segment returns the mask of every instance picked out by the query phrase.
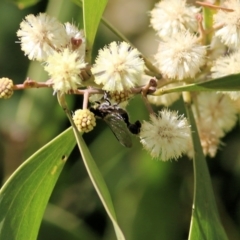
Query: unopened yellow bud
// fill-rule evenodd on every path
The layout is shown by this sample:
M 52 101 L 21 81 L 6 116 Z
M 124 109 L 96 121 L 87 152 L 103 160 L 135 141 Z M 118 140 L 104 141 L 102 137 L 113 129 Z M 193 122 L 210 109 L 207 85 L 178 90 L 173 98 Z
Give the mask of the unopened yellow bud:
M 88 132 L 92 130 L 96 125 L 96 121 L 95 117 L 93 113 L 87 109 L 80 109 L 75 111 L 73 116 L 73 120 L 77 127 L 80 132 Z
M 13 93 L 13 81 L 11 79 L 7 78 L 0 78 L 0 98 L 7 99 L 11 97 Z
M 119 92 L 117 91 L 113 91 L 115 92 L 110 92 L 110 96 L 113 101 L 117 103 L 120 103 L 126 101 L 130 98 L 130 92 L 128 91 L 123 91 Z

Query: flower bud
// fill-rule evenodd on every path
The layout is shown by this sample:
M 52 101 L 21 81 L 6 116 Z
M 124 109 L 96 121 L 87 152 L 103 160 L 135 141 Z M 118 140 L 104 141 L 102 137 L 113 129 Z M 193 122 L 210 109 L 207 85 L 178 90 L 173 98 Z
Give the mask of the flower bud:
M 130 94 L 129 91 L 123 91 L 119 92 L 117 91 L 113 91 L 115 92 L 110 92 L 110 96 L 113 101 L 117 103 L 120 103 L 126 101 L 130 98 Z
M 80 109 L 75 111 L 73 116 L 73 120 L 76 125 L 78 130 L 81 132 L 88 132 L 92 130 L 96 125 L 96 120 L 94 114 L 87 109 Z
M 0 78 L 0 98 L 7 99 L 11 97 L 13 93 L 13 81 L 11 79 L 7 78 Z

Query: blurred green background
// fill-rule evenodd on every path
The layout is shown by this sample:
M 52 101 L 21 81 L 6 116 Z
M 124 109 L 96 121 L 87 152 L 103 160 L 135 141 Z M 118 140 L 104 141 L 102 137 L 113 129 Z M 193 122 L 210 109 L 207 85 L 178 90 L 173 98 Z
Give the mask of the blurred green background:
M 193 176 L 192 161 L 184 157 L 180 160 L 165 163 L 151 159 L 148 153 L 143 150 L 137 138 L 133 136 L 133 146 L 130 150 L 121 146 L 104 122 L 98 121 L 97 127 L 91 132 L 83 135 L 106 181 L 111 194 L 119 221 L 127 240 L 143 240 L 148 239 L 155 240 L 176 240 L 187 239 L 191 215 L 193 188 Z M 56 97 L 52 95 L 52 89 L 38 89 L 15 92 L 10 100 L 0 100 L 0 179 L 1 185 L 22 162 L 37 150 L 68 127 L 69 124 L 64 113 L 58 105 Z M 77 147 L 73 152 L 62 174 L 52 195 L 43 220 L 38 239 L 42 240 L 55 239 L 61 240 L 94 239 L 115 239 L 113 228 L 89 179 L 79 155 Z M 37 81 L 45 81 L 48 77 L 43 71 L 43 66 L 37 62 L 30 63 L 28 59 L 21 50 L 16 34 L 20 23 L 27 14 L 36 14 L 47 10 L 50 15 L 55 16 L 62 22 L 72 22 L 81 27 L 82 23 L 81 9 L 72 2 L 67 0 L 40 1 L 35 5 L 26 9 L 19 9 L 9 0 L 0 0 L 0 76 L 12 78 L 15 83 L 22 83 L 28 76 Z M 223 224 L 230 240 L 240 239 L 240 148 L 239 125 L 223 139 L 224 144 L 215 159 L 207 159 L 217 202 Z M 152 9 L 156 1 L 152 0 L 110 0 L 103 16 L 132 41 L 150 60 L 157 48 L 158 41 L 153 30 L 149 28 L 148 12 Z M 129 104 L 128 109 L 131 121 L 148 119 L 148 114 L 140 97 L 136 96 Z M 112 41 L 120 40 L 101 24 L 96 38 L 94 56 L 97 54 L 97 50 Z M 82 107 L 82 96 L 68 96 L 67 100 L 72 110 Z M 183 112 L 183 105 L 180 100 L 172 108 Z

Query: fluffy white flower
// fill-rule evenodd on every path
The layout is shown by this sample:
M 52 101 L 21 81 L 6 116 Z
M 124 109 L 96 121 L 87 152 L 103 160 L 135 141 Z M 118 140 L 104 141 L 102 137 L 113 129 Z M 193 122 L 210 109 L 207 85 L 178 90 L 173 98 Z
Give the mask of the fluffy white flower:
M 218 78 L 227 75 L 240 73 L 240 51 L 239 51 L 227 56 L 219 57 L 214 63 L 211 69 L 213 79 L 214 78 Z
M 65 22 L 65 27 L 68 38 L 68 41 L 71 49 L 78 52 L 79 56 L 85 56 L 85 40 L 84 33 L 82 30 L 78 30 L 78 28 L 72 24 L 71 25 L 68 21 L 66 24 Z
M 234 10 L 230 12 L 229 11 L 219 10 L 214 16 L 214 22 L 218 27 L 218 25 L 222 25 L 224 27 L 222 27 L 216 31 L 215 35 L 220 38 L 223 43 L 230 47 L 232 47 L 236 48 L 240 46 L 240 1 L 238 0 L 227 0 L 229 1 L 224 1 L 224 5 L 223 6 L 227 8 Z
M 200 115 L 200 119 L 197 120 L 206 122 L 204 123 L 211 126 L 215 125 L 215 127 L 213 128 L 219 129 L 217 135 L 221 137 L 222 137 L 221 131 L 223 132 L 227 132 L 231 130 L 234 126 L 236 124 L 237 118 L 237 111 L 236 107 L 233 102 L 228 95 L 214 93 L 214 92 L 209 93 L 207 92 L 201 92 L 197 97 L 197 111 Z
M 186 153 L 188 149 L 188 144 L 190 136 L 190 127 L 188 123 L 186 118 L 182 115 L 181 116 L 177 115 L 177 112 L 172 112 L 168 110 L 163 110 L 158 113 L 158 116 L 152 115 L 150 117 L 150 122 L 144 121 L 142 125 L 140 135 L 141 143 L 143 144 L 144 148 L 148 150 L 154 158 L 158 158 L 162 160 L 162 161 L 166 161 L 172 159 L 176 159 L 182 156 L 182 154 Z
M 22 21 L 20 25 L 20 30 L 17 31 L 17 35 L 20 40 L 22 49 L 29 58 L 33 60 L 35 59 L 41 61 L 46 60 L 48 56 L 52 54 L 57 50 L 65 46 L 66 46 L 68 40 L 66 32 L 63 25 L 54 18 L 47 15 L 41 12 L 38 16 L 30 15 L 26 16 L 25 20 Z
M 187 5 L 185 0 L 163 0 L 155 5 L 155 7 L 150 13 L 151 17 L 150 21 L 152 26 L 157 32 L 161 38 L 170 37 L 174 36 L 177 32 L 188 30 L 192 32 L 197 32 L 198 24 L 196 19 L 196 15 L 201 9 L 196 7 Z
M 128 90 L 137 85 L 141 78 L 143 74 L 144 70 L 144 61 L 140 58 L 140 54 L 137 49 L 131 47 L 128 43 L 124 42 L 119 43 L 113 42 L 103 49 L 99 50 L 98 56 L 96 62 L 92 68 L 92 72 L 95 77 L 95 82 L 100 85 L 103 85 L 103 89 L 109 91 L 117 91 L 122 92 L 120 91 Z
M 193 35 L 188 32 L 179 32 L 172 37 L 167 39 L 159 44 L 158 53 L 154 56 L 157 61 L 157 65 L 162 73 L 169 78 L 174 79 L 182 80 L 186 78 L 194 78 L 196 74 L 200 71 L 200 67 L 204 65 L 206 60 L 206 47 L 198 44 L 197 41 L 197 36 Z
M 62 52 L 56 52 L 52 55 L 48 57 L 47 61 L 47 65 L 45 66 L 45 70 L 48 72 L 51 77 L 51 78 L 53 85 L 54 92 L 60 91 L 62 93 L 66 93 L 70 90 L 75 90 L 81 85 L 82 81 L 80 77 L 80 70 L 86 66 L 86 65 L 83 60 L 83 58 L 79 58 L 78 53 L 76 52 L 72 52 L 67 48 Z
M 217 78 L 222 77 L 228 75 L 240 73 L 240 51 L 238 51 L 228 56 L 219 57 L 214 63 L 211 69 L 212 74 L 212 78 Z M 228 94 L 232 100 L 235 100 L 239 98 L 240 96 L 240 92 L 238 91 L 225 91 L 221 93 Z

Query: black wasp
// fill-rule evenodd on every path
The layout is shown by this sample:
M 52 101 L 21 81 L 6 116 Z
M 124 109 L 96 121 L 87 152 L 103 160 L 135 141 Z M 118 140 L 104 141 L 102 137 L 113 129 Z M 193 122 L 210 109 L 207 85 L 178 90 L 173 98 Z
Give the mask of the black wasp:
M 104 97 L 104 102 L 96 102 L 98 106 L 92 107 L 91 106 L 90 111 L 94 113 L 95 116 L 102 119 L 107 123 L 117 139 L 120 143 L 126 147 L 130 147 L 132 146 L 132 142 L 131 137 L 129 131 L 133 134 L 138 134 L 140 131 L 141 125 L 140 121 L 136 121 L 133 125 L 129 121 L 129 117 L 127 112 L 116 104 L 111 104 L 111 103 L 107 97 Z

